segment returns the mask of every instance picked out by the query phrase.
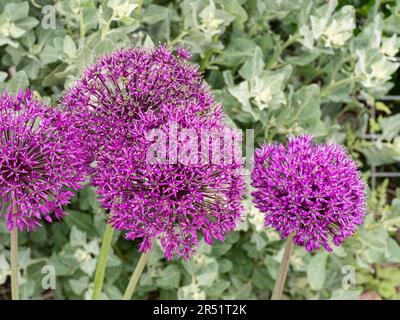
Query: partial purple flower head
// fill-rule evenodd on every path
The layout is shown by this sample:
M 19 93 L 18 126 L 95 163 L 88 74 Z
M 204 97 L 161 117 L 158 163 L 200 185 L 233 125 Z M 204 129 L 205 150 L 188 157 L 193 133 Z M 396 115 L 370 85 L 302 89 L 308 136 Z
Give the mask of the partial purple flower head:
M 252 193 L 255 205 L 265 216 L 265 225 L 274 227 L 284 239 L 293 233 L 293 242 L 301 246 L 305 246 L 307 251 L 318 249 L 322 246 L 328 251 L 332 251 L 331 242 L 337 246 L 341 245 L 343 241 L 356 232 L 358 226 L 362 224 L 366 211 L 366 184 L 353 161 L 342 146 L 333 143 L 323 144 L 314 144 L 311 136 L 290 137 L 285 147 L 281 144 L 264 144 L 255 153 L 254 168 L 252 174 L 252 185 L 256 190 Z
M 200 143 L 195 143 L 196 147 L 186 154 L 179 153 L 187 144 L 184 139 L 177 141 L 176 148 L 167 148 L 168 157 L 163 161 L 154 161 L 147 155 L 154 142 L 140 136 L 146 136 L 146 130 L 135 135 L 135 144 L 121 144 L 117 137 L 112 139 L 111 144 L 115 150 L 103 151 L 97 157 L 97 171 L 93 178 L 93 183 L 96 187 L 102 203 L 110 212 L 110 223 L 118 230 L 127 231 L 126 238 L 132 240 L 141 239 L 140 252 L 151 250 L 151 239 L 159 238 L 166 257 L 171 260 L 174 256 L 182 256 L 186 259 L 190 258 L 198 245 L 200 233 L 207 244 L 212 244 L 214 239 L 223 241 L 226 234 L 234 229 L 241 218 L 242 208 L 241 202 L 244 190 L 243 163 L 242 158 L 234 157 L 229 161 L 211 162 L 201 162 Z M 160 132 L 165 134 L 167 145 L 169 145 L 169 131 L 167 125 L 160 128 Z M 178 157 L 174 162 L 171 156 L 171 149 L 178 150 Z M 231 154 L 239 154 L 235 146 L 231 145 Z M 210 153 L 220 152 L 216 147 L 211 147 Z M 202 127 L 197 130 L 199 141 Z M 222 131 L 224 126 L 219 127 Z
M 204 112 L 208 113 L 211 118 L 221 118 L 222 114 L 219 109 L 210 114 L 209 109 L 214 107 L 214 101 L 208 86 L 203 80 L 202 75 L 197 66 L 189 64 L 187 60 L 191 55 L 189 50 L 180 46 L 175 53 L 162 44 L 154 49 L 135 47 L 116 51 L 100 58 L 84 72 L 83 76 L 68 90 L 62 99 L 64 105 L 85 115 L 82 119 L 82 128 L 88 128 L 88 139 L 91 143 L 94 151 L 100 150 L 104 144 L 102 138 L 116 134 L 122 129 L 144 123 L 149 125 L 149 121 L 153 121 L 153 127 L 159 125 L 172 118 L 179 119 L 187 118 L 187 122 L 194 121 L 190 115 L 195 114 L 199 115 Z
M 186 47 L 182 45 L 181 45 L 177 47 L 176 51 L 179 56 L 184 59 L 189 60 L 192 58 L 192 52 Z
M 16 96 L 4 92 L 0 99 L 0 214 L 4 216 L 9 230 L 16 228 L 29 231 L 40 225 L 42 219 L 52 223 L 54 218 L 60 219 L 65 215 L 62 206 L 68 203 L 73 194 L 69 189 L 79 189 L 88 172 L 87 159 L 84 148 L 74 125 L 74 119 L 61 110 L 50 107 L 37 100 L 31 91 L 22 91 Z

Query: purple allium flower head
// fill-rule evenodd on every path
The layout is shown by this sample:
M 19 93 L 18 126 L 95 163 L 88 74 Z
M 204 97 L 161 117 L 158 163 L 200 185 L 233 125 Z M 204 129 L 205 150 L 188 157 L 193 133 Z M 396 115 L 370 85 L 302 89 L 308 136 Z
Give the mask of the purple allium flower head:
M 207 110 L 214 107 L 214 100 L 197 67 L 187 63 L 186 59 L 190 57 L 190 53 L 186 48 L 178 47 L 177 55 L 162 45 L 153 49 L 137 47 L 120 50 L 103 56 L 86 70 L 81 78 L 66 93 L 61 100 L 64 105 L 87 117 L 82 117 L 82 128 L 89 128 L 88 137 L 94 151 L 100 150 L 104 144 L 103 138 L 117 134 L 121 129 L 152 122 L 153 128 L 174 118 L 177 120 L 185 118 L 187 122 L 200 121 L 189 116 L 193 114 L 200 115 L 203 111 L 209 113 L 209 117 L 216 118 L 222 118 L 221 109 L 211 113 Z M 202 121 L 209 121 L 204 116 Z
M 0 99 L 0 214 L 4 214 L 9 231 L 17 227 L 21 230 L 30 231 L 39 225 L 42 218 L 51 223 L 54 217 L 59 220 L 65 215 L 61 207 L 67 203 L 74 193 L 66 188 L 78 189 L 85 178 L 87 167 L 85 149 L 80 147 L 81 143 L 74 125 L 74 119 L 62 111 L 49 107 L 35 99 L 31 91 L 21 91 L 16 97 L 7 93 L 3 93 Z
M 168 259 L 172 259 L 175 254 L 189 258 L 195 250 L 198 240 L 198 233 L 202 234 L 206 243 L 211 244 L 216 239 L 223 241 L 226 233 L 233 230 L 240 219 L 242 210 L 241 201 L 244 185 L 241 169 L 242 164 L 238 160 L 228 164 L 187 164 L 166 162 L 162 163 L 149 163 L 145 156 L 147 147 L 142 140 L 144 147 L 124 147 L 119 144 L 119 152 L 105 153 L 98 157 L 97 173 L 93 178 L 93 184 L 97 186 L 101 201 L 104 207 L 110 210 L 110 223 L 118 230 L 127 231 L 126 238 L 132 240 L 141 238 L 140 252 L 151 250 L 151 238 L 160 238 L 165 255 Z
M 198 233 L 203 234 L 205 241 L 210 244 L 215 239 L 223 240 L 224 236 L 236 226 L 242 211 L 241 201 L 244 185 L 241 158 L 233 156 L 232 161 L 199 163 L 192 163 L 193 154 L 180 155 L 174 160 L 173 152 L 179 153 L 185 146 L 185 138 L 172 143 L 171 130 L 176 125 L 178 131 L 183 129 L 195 131 L 197 143 L 206 130 L 224 131 L 222 107 L 215 104 L 214 99 L 198 68 L 186 62 L 191 53 L 181 46 L 175 54 L 163 45 L 154 49 L 134 48 L 118 51 L 100 58 L 66 94 L 62 102 L 71 108 L 88 110 L 93 130 L 87 134 L 93 137 L 95 153 L 96 171 L 92 179 L 103 206 L 109 210 L 109 222 L 118 230 L 126 231 L 126 239 L 141 239 L 140 251 L 144 252 L 150 249 L 153 238 L 159 238 L 166 257 L 171 260 L 175 255 L 189 258 L 198 244 Z M 154 129 L 167 137 L 165 151 L 168 155 L 164 161 L 151 162 L 147 154 L 154 142 L 148 135 Z M 229 154 L 237 155 L 240 148 L 233 144 Z M 200 153 L 200 142 L 195 145 L 195 153 Z M 212 148 L 211 153 L 218 151 Z
M 255 205 L 260 211 L 265 213 L 265 225 L 274 227 L 285 238 L 293 233 L 293 242 L 311 251 L 322 246 L 328 251 L 332 251 L 329 240 L 338 246 L 347 238 L 356 232 L 358 225 L 362 224 L 366 211 L 366 184 L 353 161 L 342 146 L 335 144 L 314 144 L 311 136 L 290 137 L 286 146 L 279 144 L 262 145 L 255 153 L 254 168 L 252 174 L 252 186 L 257 190 L 252 193 Z

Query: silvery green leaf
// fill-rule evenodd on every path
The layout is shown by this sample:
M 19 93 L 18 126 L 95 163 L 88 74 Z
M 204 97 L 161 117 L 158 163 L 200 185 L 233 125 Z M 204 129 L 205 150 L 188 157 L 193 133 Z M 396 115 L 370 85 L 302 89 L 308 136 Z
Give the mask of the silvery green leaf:
M 371 49 L 378 49 L 380 46 L 382 41 L 383 21 L 381 15 L 377 15 L 373 17 L 371 22 L 364 26 L 361 32 L 355 39 L 355 44 L 357 49 L 362 49 L 366 50 Z
M 207 296 L 216 297 L 220 297 L 224 292 L 226 290 L 230 287 L 230 283 L 231 282 L 219 279 L 213 283 L 213 285 L 208 286 L 204 287 L 204 290 L 207 295 Z
M 195 275 L 197 283 L 201 286 L 205 286 L 212 285 L 213 282 L 217 279 L 219 271 L 218 266 L 216 259 L 213 259 L 209 258 L 204 260 L 203 265 L 201 265 Z
M 26 282 L 20 281 L 21 288 L 20 291 L 21 299 L 24 300 L 29 299 L 29 297 L 32 297 L 35 291 L 35 287 L 36 283 L 33 279 L 26 279 Z
M 119 257 L 118 256 L 113 253 L 115 252 L 110 252 L 108 259 L 108 261 L 107 265 L 110 267 L 114 267 L 119 266 L 121 265 L 121 261 Z M 153 253 L 152 254 L 153 256 Z
M 251 59 L 254 55 L 254 53 L 258 46 L 250 39 L 243 37 L 239 37 L 237 38 L 233 38 L 227 47 L 222 52 L 217 59 L 216 62 L 222 65 L 230 67 L 238 66 L 245 62 L 246 60 Z
M 127 0 L 110 0 L 107 2 L 107 6 L 113 9 L 113 16 L 115 20 L 117 20 L 130 16 L 133 11 L 138 7 L 138 3 L 132 3 L 131 1 Z
M 50 45 L 46 44 L 43 49 L 39 55 L 40 58 L 43 64 L 49 64 L 54 62 L 58 60 L 59 56 L 59 54 L 58 50 L 54 47 Z
M 76 264 L 76 260 L 74 259 L 72 263 L 73 264 L 75 265 L 75 268 L 71 268 L 71 265 L 66 264 L 64 259 L 61 258 L 54 254 L 53 254 L 51 258 L 49 260 L 49 264 L 50 264 L 55 268 L 57 276 L 68 276 L 73 275 L 77 267 Z
M 14 38 L 18 38 L 25 34 L 26 32 L 25 30 L 17 26 L 16 24 L 12 23 L 9 26 L 9 32 L 10 36 Z
M 226 253 L 231 249 L 232 245 L 226 241 L 227 242 L 216 242 L 212 247 L 212 251 L 215 256 L 221 256 Z
M 283 19 L 291 12 L 299 10 L 302 5 L 303 7 L 306 2 L 302 0 L 278 0 L 280 1 L 272 0 L 267 0 L 263 3 L 265 4 L 265 9 L 269 16 L 280 19 Z
M 228 88 L 229 93 L 237 99 L 242 106 L 244 111 L 250 113 L 256 120 L 257 116 L 255 112 L 254 112 L 250 103 L 250 90 L 249 85 L 247 81 L 244 81 L 234 87 Z
M 39 24 L 39 22 L 36 18 L 32 17 L 27 17 L 15 22 L 15 26 L 26 31 L 30 30 Z
M 71 279 L 68 281 L 74 293 L 80 295 L 87 289 L 89 282 L 89 277 L 85 276 L 83 276 L 76 280 L 75 279 Z
M 156 279 L 156 282 L 159 287 L 167 289 L 171 289 L 178 288 L 179 286 L 181 275 L 179 270 L 177 266 L 169 264 L 165 269 L 163 269 L 160 273 L 159 278 Z
M 105 292 L 109 298 L 109 299 L 114 300 L 121 300 L 123 296 L 123 295 L 119 289 L 116 286 L 112 285 L 109 285 L 105 286 Z
M 251 81 L 255 80 L 256 77 L 260 76 L 263 70 L 265 65 L 262 51 L 260 47 L 256 47 L 256 48 L 252 57 L 245 62 L 241 68 L 240 67 L 239 74 L 246 80 Z
M 311 25 L 313 32 L 314 37 L 315 39 L 319 39 L 329 22 L 330 18 L 334 12 L 334 11 L 338 4 L 338 0 L 329 0 L 323 5 L 317 9 L 315 15 L 310 16 Z
M 302 37 L 301 41 L 306 48 L 312 50 L 314 46 L 314 42 L 321 39 L 324 47 L 340 47 L 344 45 L 348 39 L 352 37 L 355 26 L 355 11 L 353 6 L 344 6 L 335 12 L 338 2 L 337 0 L 330 0 L 324 5 L 320 7 L 316 10 L 315 15 L 310 15 L 310 25 L 303 25 L 299 30 Z
M 272 290 L 274 283 L 274 281 L 270 276 L 267 270 L 264 268 L 255 267 L 253 272 L 252 277 L 253 282 L 256 287 L 262 290 Z
M 143 47 L 151 49 L 154 48 L 155 45 L 150 36 L 146 36 L 146 37 L 143 43 Z
M 25 249 L 19 250 L 18 259 L 18 261 L 20 268 L 25 269 L 30 265 L 35 262 L 31 257 L 31 250 L 32 249 L 29 248 Z
M 82 246 L 86 245 L 86 233 L 80 230 L 75 226 L 73 226 L 71 230 L 70 237 L 70 242 L 71 246 L 76 247 Z
M 8 262 L 5 256 L 4 251 L 1 255 L 0 253 L 0 269 L 3 270 L 8 270 L 8 272 L 10 267 Z
M 284 92 L 285 74 L 281 73 L 275 73 L 267 76 L 261 77 L 256 77 L 253 83 L 252 82 L 250 95 L 254 102 L 259 108 L 261 110 L 268 108 L 271 109 L 278 109 L 281 105 L 286 103 L 286 98 Z
M 18 48 L 19 47 L 19 43 L 10 39 L 7 37 L 5 37 L 0 34 L 0 46 L 2 46 L 6 44 L 7 44 L 15 48 Z
M 75 44 L 71 37 L 68 35 L 67 34 L 64 38 L 63 43 L 63 51 L 69 58 L 73 58 L 75 56 L 77 49 Z
M 298 55 L 290 57 L 287 58 L 286 61 L 291 64 L 301 66 L 306 66 L 310 64 L 316 60 L 321 54 L 321 50 L 312 50 L 314 51 L 299 53 Z M 310 49 L 314 49 L 312 47 L 312 45 Z M 303 45 L 305 45 L 304 42 Z
M 304 128 L 310 129 L 311 133 L 313 129 L 321 119 L 320 100 L 320 91 L 319 86 L 313 84 L 302 88 L 294 94 L 291 107 L 289 119 L 297 123 Z
M 382 39 L 382 43 L 380 51 L 385 55 L 391 57 L 393 57 L 398 53 L 400 45 L 400 42 L 397 37 L 397 34 L 393 34 L 390 38 L 385 37 Z
M 387 256 L 388 260 L 393 263 L 400 263 L 400 247 L 396 240 L 389 238 L 388 241 L 387 246 L 388 244 L 387 250 L 388 248 Z
M 310 260 L 307 270 L 307 277 L 311 288 L 315 290 L 321 290 L 323 287 L 325 281 L 326 275 L 326 266 L 328 254 L 324 251 L 320 251 L 315 254 Z
M 241 299 L 245 300 L 250 299 L 252 291 L 252 284 L 249 280 L 249 282 L 245 283 L 241 286 L 235 291 L 233 299 Z
M 95 56 L 100 56 L 106 53 L 110 52 L 115 49 L 116 45 L 115 44 L 112 40 L 108 39 L 106 39 L 104 40 L 99 42 L 94 46 L 92 50 L 92 54 Z
M 239 23 L 244 23 L 248 18 L 246 11 L 241 5 L 238 0 L 222 0 L 222 5 L 225 11 L 226 11 L 235 17 Z
M 364 77 L 361 83 L 366 90 L 371 94 L 377 96 L 382 95 L 390 89 L 390 85 L 388 88 L 388 82 L 390 79 L 392 74 L 399 68 L 400 64 L 396 62 L 392 62 L 390 59 L 379 52 L 379 49 L 370 49 L 368 50 L 360 49 L 355 51 L 358 58 L 355 68 L 355 75 Z
M 28 16 L 29 8 L 29 2 L 25 1 L 21 3 L 7 3 L 4 9 L 4 13 L 3 14 L 11 21 L 17 21 Z
M 82 262 L 81 261 L 80 267 L 82 271 L 83 271 L 90 276 L 92 276 L 93 275 L 96 268 L 97 263 L 97 259 L 93 258 L 91 258 L 86 260 Z
M 142 20 L 144 22 L 150 24 L 155 24 L 166 19 L 168 19 L 169 11 L 167 7 L 154 4 L 150 4 L 146 9 L 145 14 Z
M 201 290 L 199 286 L 193 283 L 179 288 L 178 291 L 178 299 L 181 300 L 203 300 L 206 298 L 205 291 Z
M 389 238 L 388 231 L 381 227 L 375 229 L 369 230 L 363 229 L 359 231 L 364 248 L 363 249 L 366 259 L 372 263 L 372 261 L 381 262 L 385 260 L 385 256 L 387 256 L 388 252 L 388 240 Z
M 3 253 L 1 254 L 0 255 L 0 285 L 3 285 L 6 281 L 9 276 L 10 272 L 10 267 L 8 262 L 6 258 L 4 253 Z
M 6 47 L 6 51 L 11 57 L 11 61 L 16 65 L 20 64 L 23 59 L 28 55 L 28 52 L 20 47 L 21 48 L 15 48 L 11 46 L 7 46 L 9 47 Z M 26 71 L 25 68 L 24 71 Z
M 8 74 L 6 72 L 0 71 L 0 83 L 4 81 L 8 76 Z
M 211 286 L 218 276 L 218 272 L 216 271 L 210 271 L 212 270 L 199 274 L 196 278 L 199 286 Z
M 224 70 L 226 71 L 222 71 L 224 72 L 222 73 L 225 84 L 229 87 L 233 87 L 234 85 L 234 81 L 233 77 L 232 72 L 231 70 Z
M 232 268 L 233 267 L 233 263 L 230 260 L 222 258 L 218 260 L 218 269 L 220 273 L 225 273 L 229 272 Z
M 8 81 L 7 86 L 7 88 L 8 92 L 13 93 L 17 93 L 21 90 L 26 89 L 29 85 L 29 81 L 25 71 L 21 70 L 23 71 L 19 71 Z
M 259 233 L 253 233 L 251 237 L 251 242 L 255 243 L 257 252 L 258 251 L 262 251 L 260 250 L 264 249 L 267 244 L 267 243 Z
M 94 227 L 91 215 L 86 214 L 80 211 L 69 209 L 66 211 L 70 214 L 63 220 L 71 227 L 75 226 L 81 231 L 86 233 L 86 235 L 92 237 L 96 235 L 97 237 L 97 233 L 95 227 Z
M 213 0 L 209 0 L 209 5 L 200 12 L 199 16 L 202 23 L 200 29 L 205 33 L 210 35 L 208 36 L 212 36 L 218 34 L 224 31 L 226 26 L 230 24 L 235 18 L 234 16 L 225 11 L 217 9 Z
M 86 251 L 94 255 L 98 255 L 99 253 L 100 248 L 99 247 L 98 241 L 97 239 L 93 239 L 93 240 L 87 243 L 86 245 L 86 242 L 83 246 Z
M 333 254 L 339 257 L 344 258 L 342 257 L 347 257 L 348 255 L 346 251 L 342 246 L 338 246 L 332 245 Z
M 377 166 L 388 164 L 396 163 L 400 161 L 400 139 L 396 137 L 392 143 L 378 142 L 370 144 L 364 146 L 359 150 L 366 156 L 368 164 L 373 164 Z
M 391 141 L 397 136 L 400 134 L 400 114 L 398 114 L 388 117 L 383 117 L 379 118 L 379 122 L 380 126 L 382 129 L 382 133 L 379 137 L 379 140 L 385 140 L 390 142 Z

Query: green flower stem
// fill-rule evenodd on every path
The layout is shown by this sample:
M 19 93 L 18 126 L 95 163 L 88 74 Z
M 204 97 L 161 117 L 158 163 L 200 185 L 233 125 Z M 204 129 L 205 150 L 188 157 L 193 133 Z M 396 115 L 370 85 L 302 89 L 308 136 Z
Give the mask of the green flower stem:
M 112 240 L 113 234 L 113 229 L 111 225 L 107 223 L 103 236 L 102 244 L 100 252 L 96 269 L 94 284 L 92 299 L 95 300 L 99 299 L 103 286 L 106 267 Z
M 320 94 L 321 98 L 325 98 L 329 96 L 331 93 L 335 91 L 341 87 L 345 86 L 349 84 L 363 80 L 365 78 L 362 76 L 352 76 L 347 78 L 331 83 L 326 87 L 322 89 Z
M 136 288 L 137 284 L 144 269 L 144 268 L 148 261 L 151 253 L 151 251 L 142 254 L 140 258 L 132 275 L 123 297 L 123 300 L 131 300 L 132 297 Z
M 285 50 L 290 46 L 296 42 L 302 37 L 299 33 L 296 33 L 291 36 L 284 42 L 280 48 L 278 46 L 274 51 L 274 53 L 267 65 L 267 69 L 275 69 L 279 67 L 280 66 L 278 62 L 278 60 L 283 52 Z
M 296 42 L 301 39 L 301 35 L 299 33 L 295 33 L 286 40 L 283 44 L 281 48 L 281 52 L 282 51 L 286 49 L 290 46 Z
M 201 61 L 200 65 L 200 69 L 201 71 L 205 71 L 209 63 L 210 58 L 211 58 L 213 53 L 213 49 L 208 49 L 205 54 L 203 59 Z
M 12 300 L 19 300 L 19 277 L 18 256 L 18 229 L 19 228 L 15 227 L 14 228 L 11 232 L 11 247 L 10 251 L 11 273 L 11 290 Z
M 292 253 L 293 247 L 293 234 L 291 234 L 287 239 L 287 241 L 283 256 L 276 281 L 275 284 L 272 295 L 271 300 L 281 300 L 282 298 L 283 291 L 286 278 L 290 263 L 290 258 Z

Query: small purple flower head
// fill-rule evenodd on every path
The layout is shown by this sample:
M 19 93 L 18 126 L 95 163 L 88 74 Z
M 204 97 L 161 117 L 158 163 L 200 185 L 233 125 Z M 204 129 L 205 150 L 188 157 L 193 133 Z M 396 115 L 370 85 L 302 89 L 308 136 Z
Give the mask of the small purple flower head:
M 255 153 L 254 168 L 252 174 L 252 186 L 257 190 L 252 193 L 255 205 L 260 211 L 265 213 L 265 225 L 274 227 L 285 238 L 294 233 L 293 242 L 305 247 L 308 252 L 323 246 L 328 252 L 332 251 L 329 239 L 337 246 L 341 245 L 343 241 L 356 232 L 358 225 L 362 224 L 366 211 L 366 184 L 353 161 L 342 146 L 335 144 L 314 144 L 311 136 L 290 137 L 286 146 L 279 144 L 262 145 Z
M 54 217 L 59 220 L 65 215 L 61 207 L 67 203 L 74 193 L 66 188 L 78 189 L 85 178 L 87 171 L 87 165 L 84 147 L 80 148 L 81 144 L 74 127 L 74 119 L 61 111 L 47 106 L 35 99 L 31 91 L 27 90 L 14 96 L 4 92 L 0 99 L 0 214 L 4 214 L 9 231 L 17 227 L 21 230 L 30 231 L 39 225 L 42 218 L 51 223 Z

